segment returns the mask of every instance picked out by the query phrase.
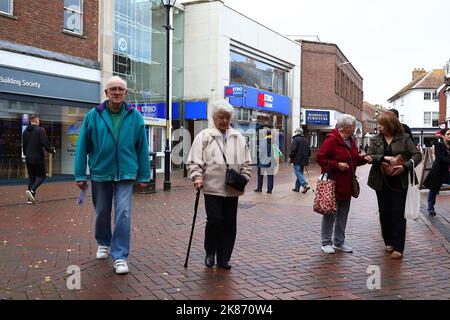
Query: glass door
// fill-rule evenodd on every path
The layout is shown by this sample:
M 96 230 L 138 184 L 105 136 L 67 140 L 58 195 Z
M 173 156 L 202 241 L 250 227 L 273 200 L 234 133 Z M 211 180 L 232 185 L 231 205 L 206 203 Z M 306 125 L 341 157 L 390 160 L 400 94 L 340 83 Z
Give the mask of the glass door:
M 163 172 L 164 160 L 165 137 L 165 127 L 161 126 L 149 126 L 149 144 L 150 152 L 156 152 L 156 172 Z

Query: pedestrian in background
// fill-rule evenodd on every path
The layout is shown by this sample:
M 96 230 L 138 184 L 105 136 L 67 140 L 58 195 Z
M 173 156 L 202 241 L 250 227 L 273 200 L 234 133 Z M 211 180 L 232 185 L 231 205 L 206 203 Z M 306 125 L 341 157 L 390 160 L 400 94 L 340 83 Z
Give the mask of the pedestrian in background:
M 270 194 L 272 193 L 274 181 L 274 175 L 278 169 L 278 160 L 280 152 L 278 146 L 275 142 L 276 139 L 273 138 L 272 131 L 269 127 L 259 131 L 262 133 L 262 138 L 259 143 L 257 154 L 257 187 L 253 192 L 262 192 L 264 176 L 267 176 L 267 193 Z
M 23 134 L 23 152 L 25 156 L 27 170 L 29 178 L 28 185 L 28 189 L 26 190 L 27 200 L 27 204 L 34 204 L 38 202 L 36 195 L 36 192 L 39 187 L 44 181 L 46 177 L 46 171 L 44 159 L 44 149 L 48 152 L 53 154 L 57 153 L 54 147 L 50 146 L 47 136 L 44 129 L 40 127 L 40 120 L 39 116 L 34 114 L 29 116 L 29 124 Z
M 443 183 L 449 184 L 450 178 L 450 129 L 445 129 L 441 131 L 441 136 L 443 141 L 436 143 L 434 147 L 435 153 L 435 159 L 431 169 L 424 181 L 424 186 L 429 189 L 428 200 L 428 213 L 433 216 L 436 215 L 435 209 L 436 195 L 439 194 L 440 189 Z
M 343 114 L 338 118 L 335 129 L 330 132 L 322 144 L 317 154 L 316 161 L 320 165 L 322 174 L 327 173 L 328 178 L 336 181 L 335 191 L 337 212 L 334 214 L 329 214 L 323 215 L 322 222 L 322 243 L 321 250 L 326 253 L 331 254 L 335 253 L 335 249 L 350 253 L 354 249 L 345 243 L 345 232 L 352 194 L 353 177 L 356 171 L 356 167 L 367 163 L 370 158 L 360 156 L 353 135 L 356 128 L 356 118 L 348 114 Z
M 294 135 L 292 139 L 290 154 L 289 155 L 290 161 L 293 165 L 296 178 L 295 187 L 291 190 L 295 192 L 300 192 L 300 187 L 302 187 L 302 193 L 306 193 L 310 188 L 304 176 L 304 167 L 309 164 L 309 159 L 311 155 L 311 151 L 307 141 L 304 137 L 304 132 L 302 128 L 298 128 L 294 130 Z
M 414 166 L 418 165 L 422 158 L 421 153 L 414 144 L 409 135 L 405 133 L 402 125 L 394 113 L 390 112 L 384 112 L 378 120 L 377 127 L 379 133 L 370 139 L 370 143 L 368 154 L 373 164 L 368 177 L 368 185 L 376 191 L 380 217 L 381 230 L 385 245 L 385 250 L 390 253 L 393 259 L 398 259 L 402 258 L 405 246 L 406 220 L 404 217 L 406 198 L 408 186 L 408 175 L 414 172 Z
M 231 269 L 230 259 L 233 251 L 236 238 L 238 199 L 244 192 L 239 191 L 225 184 L 225 180 L 227 167 L 226 163 L 249 180 L 251 175 L 251 162 L 249 150 L 245 140 L 241 133 L 230 127 L 234 109 L 226 100 L 217 100 L 212 106 L 212 121 L 210 121 L 210 128 L 203 130 L 195 137 L 187 162 L 188 176 L 193 182 L 194 187 L 198 190 L 203 189 L 207 219 L 205 230 L 204 248 L 206 252 L 205 265 L 209 268 L 214 267 L 216 255 L 218 266 L 225 269 Z
M 140 189 L 145 188 L 150 179 L 150 166 L 148 142 L 143 118 L 140 113 L 125 102 L 128 91 L 126 82 L 119 77 L 113 76 L 108 80 L 105 93 L 108 99 L 88 112 L 85 117 L 76 146 L 75 167 L 75 179 L 78 187 L 83 190 L 87 187 L 86 162 L 89 155 L 89 165 L 92 184 L 92 197 L 96 215 L 95 226 L 95 235 L 98 245 L 96 259 L 107 259 L 110 253 L 114 261 L 114 266 L 116 274 L 125 274 L 129 272 L 127 261 L 130 249 L 131 235 L 131 219 L 133 186 L 136 181 Z M 115 211 L 114 230 L 111 234 L 111 214 L 113 202 Z

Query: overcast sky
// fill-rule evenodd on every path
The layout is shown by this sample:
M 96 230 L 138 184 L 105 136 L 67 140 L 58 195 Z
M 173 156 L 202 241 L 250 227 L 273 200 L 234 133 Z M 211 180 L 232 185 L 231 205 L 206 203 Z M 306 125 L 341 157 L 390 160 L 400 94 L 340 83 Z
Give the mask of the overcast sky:
M 421 67 L 427 70 L 442 68 L 450 58 L 450 0 L 292 0 L 224 0 L 225 4 L 258 22 L 284 35 L 317 35 L 322 42 L 335 43 L 362 76 L 364 80 L 364 100 L 370 103 L 388 106 L 387 99 L 389 98 L 412 80 L 412 70 L 416 67 Z M 308 40 L 317 40 L 313 38 L 304 38 Z

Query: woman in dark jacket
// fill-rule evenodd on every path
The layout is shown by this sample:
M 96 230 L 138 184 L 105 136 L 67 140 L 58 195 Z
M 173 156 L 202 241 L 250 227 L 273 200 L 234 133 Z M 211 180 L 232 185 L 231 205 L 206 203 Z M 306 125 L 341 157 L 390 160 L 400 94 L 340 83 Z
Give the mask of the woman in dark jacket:
M 337 121 L 336 128 L 329 133 L 320 148 L 316 156 L 316 160 L 321 167 L 321 173 L 327 173 L 329 178 L 336 181 L 335 194 L 336 194 L 337 210 L 336 214 L 324 215 L 322 221 L 322 251 L 329 254 L 335 253 L 335 249 L 350 253 L 354 250 L 345 243 L 345 230 L 350 206 L 353 176 L 357 166 L 363 165 L 370 159 L 359 155 L 357 145 L 352 137 L 356 127 L 356 118 L 351 115 L 343 114 Z M 332 238 L 334 228 L 334 240 Z
M 393 112 L 385 112 L 380 117 L 377 124 L 379 134 L 371 138 L 368 154 L 372 159 L 373 164 L 368 177 L 368 185 L 376 191 L 379 209 L 381 228 L 382 234 L 385 244 L 385 250 L 390 253 L 393 259 L 402 259 L 405 244 L 406 224 L 406 220 L 404 216 L 406 197 L 408 186 L 408 175 L 420 162 L 422 158 L 420 152 L 411 140 L 409 135 L 405 133 L 402 125 Z
M 439 192 L 442 184 L 444 183 L 448 183 L 450 172 L 450 129 L 445 129 L 441 134 L 443 137 L 443 142 L 438 142 L 435 146 L 435 161 L 434 161 L 431 169 L 424 182 L 424 186 L 429 189 L 428 202 L 428 213 L 431 215 L 436 215 L 434 207 L 436 200 L 436 196 Z

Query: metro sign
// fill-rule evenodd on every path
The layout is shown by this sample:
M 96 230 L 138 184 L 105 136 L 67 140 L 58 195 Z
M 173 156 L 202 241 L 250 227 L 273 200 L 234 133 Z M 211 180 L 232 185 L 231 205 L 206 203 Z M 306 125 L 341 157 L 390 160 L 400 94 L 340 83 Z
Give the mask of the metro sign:
M 257 106 L 261 107 L 272 108 L 273 108 L 273 96 L 265 93 L 258 93 L 257 100 Z
M 226 86 L 225 89 L 225 97 L 243 97 L 244 95 L 244 87 L 242 86 Z

